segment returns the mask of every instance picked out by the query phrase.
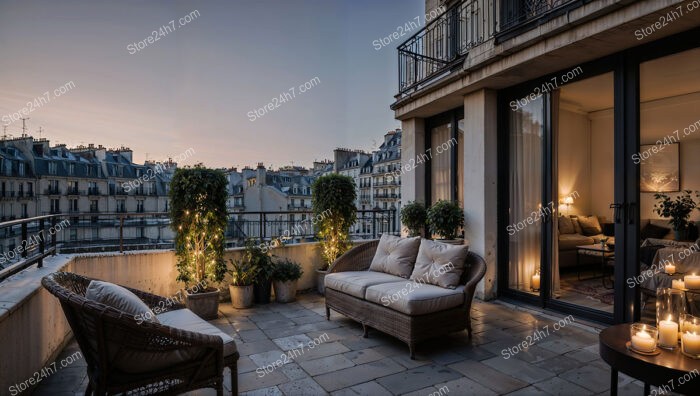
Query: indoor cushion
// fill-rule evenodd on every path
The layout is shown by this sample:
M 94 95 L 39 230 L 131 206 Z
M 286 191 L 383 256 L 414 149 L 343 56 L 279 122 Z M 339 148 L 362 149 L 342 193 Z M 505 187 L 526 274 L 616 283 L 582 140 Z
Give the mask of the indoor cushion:
M 578 234 L 563 234 L 558 236 L 558 246 L 559 250 L 570 250 L 574 249 L 578 246 L 586 245 L 590 245 L 594 244 L 594 239 L 589 237 Z
M 117 309 L 135 318 L 143 318 L 143 321 L 158 323 L 158 320 L 152 310 L 136 295 L 127 289 L 121 286 L 107 282 L 92 280 L 88 286 L 86 291 L 85 298 Z
M 464 285 L 454 289 L 447 289 L 434 285 L 424 284 L 405 280 L 400 282 L 385 283 L 368 287 L 366 294 L 366 300 L 370 302 L 376 303 L 408 315 L 419 315 L 437 312 L 452 308 L 459 307 L 464 301 Z
M 378 284 L 390 282 L 405 281 L 403 278 L 393 275 L 380 272 L 370 271 L 349 271 L 345 272 L 331 273 L 326 275 L 324 280 L 325 288 L 336 290 L 359 298 L 364 300 L 367 287 Z
M 222 331 L 213 325 L 202 319 L 189 309 L 179 309 L 158 314 L 157 317 L 161 324 L 180 329 L 203 334 L 218 336 L 223 339 L 223 353 L 225 357 L 235 353 L 237 349 L 235 342 L 232 337 Z
M 454 289 L 459 284 L 460 278 L 464 270 L 465 262 L 468 252 L 469 245 L 453 245 L 425 239 L 421 241 L 415 266 L 411 275 L 410 279 L 416 281 L 430 284 L 446 288 Z
M 670 228 L 663 227 L 652 223 L 649 223 L 644 226 L 640 232 L 640 237 L 642 241 L 648 238 L 662 239 L 670 232 Z
M 589 236 L 601 234 L 602 232 L 602 228 L 596 216 L 579 216 L 578 219 L 580 225 L 583 233 L 583 235 Z
M 572 217 L 572 222 L 574 226 L 575 233 L 583 235 L 583 231 L 577 217 Z
M 559 216 L 558 219 L 558 225 L 559 233 L 562 234 L 573 234 L 575 233 L 575 229 L 572 221 L 570 217 L 564 216 Z
M 372 271 L 381 272 L 407 278 L 411 275 L 418 251 L 420 243 L 420 237 L 403 238 L 385 233 L 381 237 L 369 269 Z

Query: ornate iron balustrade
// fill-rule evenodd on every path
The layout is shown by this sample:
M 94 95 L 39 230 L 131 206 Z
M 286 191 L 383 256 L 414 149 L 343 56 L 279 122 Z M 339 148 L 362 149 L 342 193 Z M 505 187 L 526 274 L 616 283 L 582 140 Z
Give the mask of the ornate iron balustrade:
M 517 27 L 534 20 L 538 19 L 551 12 L 569 3 L 580 0 L 501 0 L 500 25 L 499 32 L 501 32 Z

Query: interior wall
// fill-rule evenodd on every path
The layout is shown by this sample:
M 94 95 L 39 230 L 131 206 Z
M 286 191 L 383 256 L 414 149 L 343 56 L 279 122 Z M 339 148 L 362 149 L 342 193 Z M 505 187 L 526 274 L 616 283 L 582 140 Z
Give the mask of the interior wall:
M 574 195 L 574 204 L 568 208 L 564 205 L 559 206 L 563 214 L 587 215 L 591 213 L 591 169 L 590 165 L 591 137 L 590 121 L 587 115 L 561 107 L 559 115 L 558 158 L 558 193 L 560 199 L 574 193 L 578 193 L 578 198 Z
M 613 219 L 613 211 L 609 205 L 614 202 L 614 114 L 612 109 L 594 112 L 590 114 L 591 122 L 591 155 L 590 159 L 591 167 L 591 178 L 590 182 L 593 198 L 591 208 L 591 213 L 609 220 Z

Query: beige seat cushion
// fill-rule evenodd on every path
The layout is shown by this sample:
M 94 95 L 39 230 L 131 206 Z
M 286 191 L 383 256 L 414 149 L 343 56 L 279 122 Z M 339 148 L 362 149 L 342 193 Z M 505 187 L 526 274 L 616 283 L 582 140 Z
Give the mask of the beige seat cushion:
M 574 226 L 575 233 L 578 234 L 583 235 L 583 231 L 577 217 L 572 217 L 571 219 Z
M 411 275 L 418 251 L 420 243 L 420 237 L 403 238 L 385 233 L 382 235 L 369 269 L 372 271 L 381 272 L 407 278 Z
M 380 272 L 370 271 L 348 271 L 346 272 L 332 273 L 325 276 L 325 288 L 333 289 L 359 298 L 364 299 L 367 287 L 382 283 L 405 281 L 403 278 L 393 275 Z
M 453 245 L 425 239 L 421 241 L 420 247 L 413 272 L 410 279 L 418 282 L 431 284 L 445 288 L 453 289 L 459 285 L 460 278 L 464 270 L 465 262 L 468 253 L 469 245 Z
M 158 315 L 157 317 L 161 324 L 180 329 L 210 335 L 219 336 L 223 341 L 223 353 L 225 357 L 234 354 L 237 350 L 236 344 L 233 338 L 216 327 L 201 318 L 189 309 L 178 309 L 180 310 L 169 311 Z
M 85 298 L 117 309 L 135 318 L 144 318 L 141 320 L 157 323 L 159 322 L 152 310 L 136 295 L 127 289 L 121 286 L 107 282 L 92 280 L 88 286 L 86 291 Z
M 366 294 L 366 300 L 375 303 L 379 304 L 405 314 L 412 315 L 420 315 L 437 312 L 460 306 L 464 301 L 464 285 L 454 289 L 446 289 L 435 285 L 425 284 L 405 280 L 400 282 L 385 283 L 368 287 Z
M 587 245 L 591 245 L 595 243 L 594 239 L 590 237 L 585 236 L 578 234 L 563 234 L 558 236 L 558 246 L 559 250 L 571 250 L 576 249 L 577 246 Z
M 597 217 L 598 216 L 579 216 L 578 219 L 580 225 L 582 229 L 583 235 L 590 236 L 597 235 L 602 233 L 602 228 Z
M 562 234 L 574 234 L 575 230 L 573 222 L 571 218 L 566 216 L 559 216 L 558 219 L 558 225 L 559 233 Z

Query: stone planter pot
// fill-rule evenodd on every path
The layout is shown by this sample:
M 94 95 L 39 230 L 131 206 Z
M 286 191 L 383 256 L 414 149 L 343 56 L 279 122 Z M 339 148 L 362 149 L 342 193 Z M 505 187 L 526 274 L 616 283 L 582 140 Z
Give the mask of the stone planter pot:
M 295 301 L 296 297 L 297 286 L 298 280 L 291 280 L 289 281 L 273 281 L 274 290 L 275 298 L 276 302 L 283 303 L 287 303 Z
M 465 239 L 460 239 L 462 238 L 458 239 L 436 239 L 435 241 L 448 244 L 455 245 L 462 245 L 465 243 Z
M 319 294 L 324 295 L 325 295 L 325 277 L 328 273 L 328 271 L 326 270 L 318 270 L 317 268 L 316 272 L 317 276 L 317 290 Z
M 208 289 L 208 291 L 200 293 L 191 293 L 187 290 L 185 290 L 186 299 L 185 303 L 186 307 L 203 319 L 208 320 L 212 320 L 218 318 L 219 294 L 219 289 Z
M 271 291 L 272 287 L 270 278 L 266 280 L 254 283 L 254 302 L 257 304 L 266 304 L 270 303 L 271 297 Z
M 249 308 L 253 305 L 254 289 L 253 285 L 242 286 L 238 286 L 230 285 L 229 287 L 231 299 L 231 303 L 234 308 L 240 309 L 244 309 Z

